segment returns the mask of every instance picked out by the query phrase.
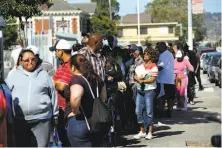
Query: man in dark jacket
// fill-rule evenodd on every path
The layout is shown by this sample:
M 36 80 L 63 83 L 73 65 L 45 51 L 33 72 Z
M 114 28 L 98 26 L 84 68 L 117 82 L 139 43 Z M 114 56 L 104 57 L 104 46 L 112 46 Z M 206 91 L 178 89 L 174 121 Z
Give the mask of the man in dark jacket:
M 194 105 L 194 102 L 193 102 L 195 95 L 195 86 L 196 82 L 195 77 L 195 73 L 193 72 L 189 72 L 188 77 L 188 82 L 187 95 L 189 99 L 190 100 L 188 100 L 190 104 Z M 194 52 L 195 51 L 189 50 L 189 45 L 188 47 L 187 43 L 183 43 L 183 48 L 185 56 L 187 56 L 188 57 L 191 64 L 194 68 L 195 70 L 197 67 L 197 60 L 196 53 Z

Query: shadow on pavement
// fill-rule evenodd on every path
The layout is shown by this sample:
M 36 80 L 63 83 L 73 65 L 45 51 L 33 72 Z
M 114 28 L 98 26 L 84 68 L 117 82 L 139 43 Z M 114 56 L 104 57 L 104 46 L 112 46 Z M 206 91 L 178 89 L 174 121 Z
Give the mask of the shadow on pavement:
M 123 137 L 128 134 L 124 133 L 126 134 L 124 134 L 118 134 L 116 140 L 117 138 L 117 146 L 120 146 L 127 147 L 127 145 L 136 145 L 137 144 L 142 142 L 134 139 L 128 139 Z M 142 145 L 140 146 L 139 145 L 135 146 L 136 147 L 142 147 L 147 145 Z M 135 147 L 134 146 L 128 146 L 130 147 Z
M 202 101 L 194 101 L 195 104 L 202 103 L 204 102 Z
M 186 131 L 168 131 L 166 132 L 157 132 L 156 134 L 156 131 L 153 135 L 155 139 L 164 137 L 168 136 L 179 135 L 185 132 Z
M 209 120 L 208 121 L 209 117 L 215 117 L 220 116 L 220 114 L 216 112 L 214 112 L 199 111 L 195 110 L 198 109 L 202 108 L 204 110 L 208 109 L 205 107 L 188 107 L 188 111 L 180 111 L 174 110 L 172 114 L 172 118 L 167 118 L 155 119 L 158 121 L 162 122 L 162 123 L 167 125 L 180 124 L 195 124 L 204 123 L 208 123 L 213 122 Z
M 153 129 L 153 131 L 156 132 L 160 131 L 172 129 L 168 126 L 155 126 L 154 124 Z

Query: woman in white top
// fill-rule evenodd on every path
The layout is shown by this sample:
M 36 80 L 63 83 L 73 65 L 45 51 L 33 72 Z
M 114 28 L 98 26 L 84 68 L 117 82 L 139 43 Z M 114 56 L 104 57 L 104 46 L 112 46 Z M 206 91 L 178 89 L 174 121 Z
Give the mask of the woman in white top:
M 140 132 L 136 135 L 133 137 L 136 139 L 144 138 L 148 139 L 152 139 L 152 135 L 153 125 L 152 127 L 153 121 L 153 99 L 155 95 L 156 83 L 156 79 L 158 72 L 158 68 L 156 64 L 155 64 L 157 57 L 157 53 L 154 49 L 148 48 L 144 50 L 144 59 L 145 63 L 139 66 L 135 69 L 136 74 L 134 78 L 137 82 L 137 91 L 136 106 L 136 110 L 137 120 L 140 126 Z M 145 129 L 144 130 L 144 125 L 149 125 L 149 131 L 147 135 Z M 143 113 L 144 107 L 145 105 L 146 116 L 147 117 L 143 118 Z M 139 70 L 139 71 L 136 69 L 145 69 L 143 70 Z

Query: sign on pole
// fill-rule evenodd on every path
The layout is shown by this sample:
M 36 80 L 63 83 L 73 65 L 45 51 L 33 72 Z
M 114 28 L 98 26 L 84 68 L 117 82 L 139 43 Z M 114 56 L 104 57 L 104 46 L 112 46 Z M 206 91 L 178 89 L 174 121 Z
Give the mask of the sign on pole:
M 202 14 L 204 12 L 203 7 L 203 0 L 192 0 L 192 9 L 193 7 L 192 12 L 194 14 Z

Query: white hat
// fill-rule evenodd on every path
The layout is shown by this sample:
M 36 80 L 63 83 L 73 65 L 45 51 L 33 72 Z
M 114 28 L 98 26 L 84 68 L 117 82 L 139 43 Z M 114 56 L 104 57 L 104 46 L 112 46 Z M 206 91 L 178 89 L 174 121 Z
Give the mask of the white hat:
M 177 58 L 181 58 L 182 57 L 182 53 L 181 50 L 179 50 L 176 52 L 176 56 L 175 57 Z
M 25 49 L 29 50 L 33 51 L 33 52 L 35 55 L 39 55 L 39 50 L 36 46 L 30 45 Z
M 71 50 L 71 47 L 69 43 L 67 43 L 69 42 L 63 39 L 61 39 L 57 41 L 54 46 L 49 48 L 50 51 L 54 51 L 58 49 L 69 50 Z

